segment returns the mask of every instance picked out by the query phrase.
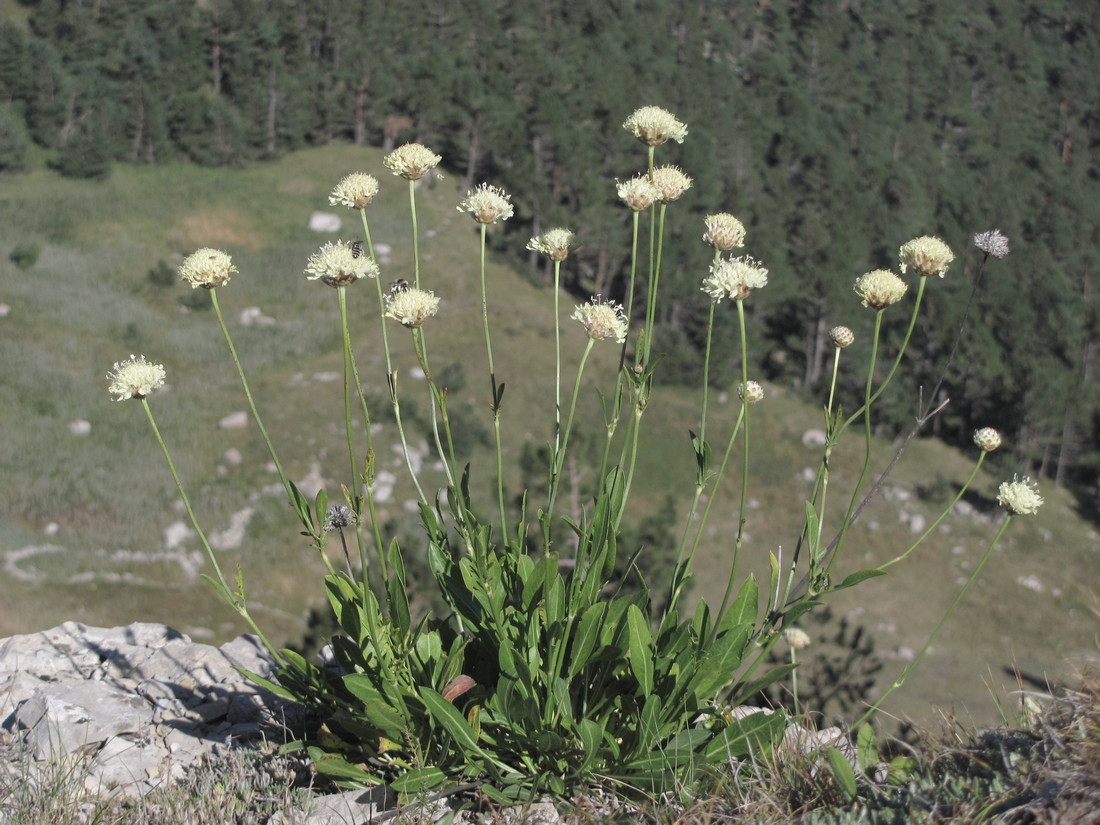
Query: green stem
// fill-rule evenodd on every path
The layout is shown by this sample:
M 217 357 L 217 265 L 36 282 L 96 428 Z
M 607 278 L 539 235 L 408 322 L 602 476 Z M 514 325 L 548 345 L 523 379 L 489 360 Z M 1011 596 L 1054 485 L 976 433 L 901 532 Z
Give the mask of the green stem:
M 978 565 L 945 613 L 917 655 L 890 687 L 884 693 L 864 714 L 851 728 L 856 730 L 873 715 L 887 698 L 898 688 L 902 686 L 910 674 L 920 663 L 930 647 L 967 593 L 991 556 L 1008 525 L 1012 520 L 1012 516 L 1008 515 L 989 546 Z
M 560 449 L 561 441 L 561 336 L 560 313 L 560 260 L 554 260 L 554 308 L 555 330 L 555 453 Z
M 487 305 L 486 266 L 487 223 L 480 223 L 480 279 L 483 325 L 492 395 L 492 407 L 496 454 L 498 505 L 503 542 L 508 534 L 504 495 L 503 462 L 501 433 L 500 429 L 501 395 L 496 378 L 492 352 L 490 330 Z
M 414 268 L 414 286 L 420 288 L 420 261 L 418 235 L 418 225 L 415 198 L 415 181 L 410 179 L 408 185 L 411 219 Z
M 559 487 L 561 474 L 571 432 L 584 369 L 596 339 L 589 338 L 586 347 L 579 364 L 572 395 L 565 429 L 560 450 L 555 450 L 552 476 L 550 480 L 550 489 L 548 498 L 547 513 L 552 516 Z M 548 553 L 550 549 L 550 535 L 545 535 L 545 548 Z
M 365 480 L 361 478 L 355 453 L 352 417 L 352 386 L 361 398 L 365 412 L 366 408 L 353 359 L 347 313 L 346 286 L 337 286 L 337 292 L 340 315 L 343 346 L 343 372 L 345 429 L 351 473 L 352 499 L 358 517 L 361 512 L 361 498 Z M 367 569 L 366 552 L 362 534 L 357 525 L 355 532 L 364 577 Z M 369 434 L 369 417 L 366 428 Z

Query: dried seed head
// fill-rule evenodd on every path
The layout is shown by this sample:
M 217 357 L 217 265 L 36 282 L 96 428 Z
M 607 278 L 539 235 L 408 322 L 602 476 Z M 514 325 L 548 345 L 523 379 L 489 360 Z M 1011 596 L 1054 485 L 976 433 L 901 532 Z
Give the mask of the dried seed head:
M 617 182 L 617 195 L 632 211 L 639 212 L 648 209 L 660 199 L 660 193 L 647 176 L 642 175 L 623 182 Z
M 711 247 L 720 251 L 727 251 L 734 248 L 743 246 L 746 233 L 745 228 L 741 221 L 729 213 L 719 213 L 705 217 L 706 232 L 703 237 L 704 242 Z
M 950 263 L 954 260 L 954 255 L 948 245 L 938 238 L 930 236 L 923 236 L 912 240 L 902 245 L 899 250 L 899 268 L 903 274 L 908 272 L 908 268 L 912 267 L 921 277 L 936 275 L 943 277 Z
M 1009 242 L 1006 236 L 1001 233 L 999 229 L 989 231 L 975 234 L 973 238 L 974 246 L 988 255 L 1000 259 L 1006 257 L 1009 253 Z
M 654 169 L 652 173 L 652 182 L 658 192 L 658 201 L 666 204 L 678 200 L 692 185 L 692 179 L 675 166 L 662 166 Z
M 845 326 L 835 326 L 829 330 L 829 337 L 834 346 L 841 349 L 848 347 L 854 342 L 854 334 L 851 329 Z

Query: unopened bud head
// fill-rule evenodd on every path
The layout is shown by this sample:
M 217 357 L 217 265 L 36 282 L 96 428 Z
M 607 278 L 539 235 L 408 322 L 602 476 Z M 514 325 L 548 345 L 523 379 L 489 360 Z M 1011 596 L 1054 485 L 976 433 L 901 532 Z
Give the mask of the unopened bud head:
M 829 331 L 830 340 L 835 347 L 842 349 L 851 345 L 854 341 L 854 334 L 850 328 L 841 325 L 833 327 Z
M 999 448 L 1002 442 L 1001 435 L 996 429 L 987 427 L 976 430 L 974 434 L 973 439 L 975 444 L 984 452 L 991 452 Z
M 744 384 L 739 384 L 737 390 L 739 397 L 744 401 L 750 404 L 755 404 L 762 400 L 764 396 L 764 391 L 762 385 L 758 382 L 751 380 Z

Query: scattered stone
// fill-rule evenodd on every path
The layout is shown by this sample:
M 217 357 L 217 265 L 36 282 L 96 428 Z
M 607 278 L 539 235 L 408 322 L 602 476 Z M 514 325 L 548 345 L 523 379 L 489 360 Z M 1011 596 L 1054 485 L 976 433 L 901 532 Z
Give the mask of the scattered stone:
M 827 439 L 826 433 L 820 429 L 812 428 L 805 431 L 801 438 L 803 445 L 807 447 L 821 447 L 825 446 Z
M 68 425 L 68 429 L 71 434 L 77 436 L 87 436 L 91 431 L 91 423 L 85 420 L 79 419 L 70 422 Z
M 310 216 L 308 225 L 311 231 L 324 233 L 339 232 L 342 226 L 342 220 L 337 214 L 318 211 L 313 211 Z
M 249 417 L 247 411 L 236 411 L 225 416 L 219 420 L 219 427 L 223 429 L 238 429 L 246 427 L 248 423 Z
M 244 326 L 251 326 L 253 325 L 266 326 L 274 325 L 276 323 L 274 318 L 263 314 L 259 307 L 254 306 L 246 308 L 239 313 L 239 322 Z
M 4 303 L 0 303 L 0 318 L 7 317 L 10 313 L 11 309 L 10 305 Z
M 45 535 L 52 536 L 58 533 L 60 528 L 56 522 L 49 522 L 45 527 L 43 531 Z
M 243 462 L 243 457 L 241 452 L 236 448 L 230 448 L 225 452 L 223 457 L 227 464 L 234 466 L 240 466 Z

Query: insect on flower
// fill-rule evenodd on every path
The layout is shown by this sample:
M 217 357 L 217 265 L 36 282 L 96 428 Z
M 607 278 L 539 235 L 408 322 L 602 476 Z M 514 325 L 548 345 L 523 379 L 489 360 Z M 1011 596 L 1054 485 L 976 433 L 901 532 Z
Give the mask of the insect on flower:
M 390 284 L 388 288 L 388 293 L 392 296 L 397 294 L 406 292 L 410 289 L 410 285 L 408 281 L 404 279 L 397 279 Z
M 362 256 L 364 249 L 363 241 L 356 240 L 348 243 L 353 258 L 356 259 Z

